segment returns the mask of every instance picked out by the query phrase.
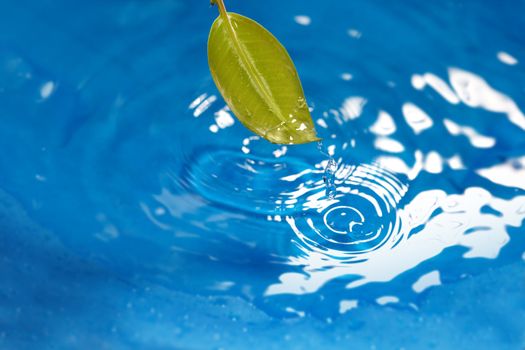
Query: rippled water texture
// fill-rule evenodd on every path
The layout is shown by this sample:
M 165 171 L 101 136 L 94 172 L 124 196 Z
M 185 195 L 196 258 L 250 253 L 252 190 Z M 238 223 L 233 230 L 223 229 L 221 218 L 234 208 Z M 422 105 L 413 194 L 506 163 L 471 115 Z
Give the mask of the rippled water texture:
M 0 0 L 0 348 L 5 349 L 297 349 L 311 348 L 394 349 L 406 348 L 521 349 L 525 347 L 525 46 L 525 2 L 469 1 L 264 1 L 227 1 L 230 9 L 256 19 L 274 33 L 288 49 L 298 68 L 322 145 L 277 146 L 260 139 L 242 127 L 225 105 L 209 74 L 206 55 L 206 36 L 217 11 L 206 2 L 169 0 L 127 1 Z

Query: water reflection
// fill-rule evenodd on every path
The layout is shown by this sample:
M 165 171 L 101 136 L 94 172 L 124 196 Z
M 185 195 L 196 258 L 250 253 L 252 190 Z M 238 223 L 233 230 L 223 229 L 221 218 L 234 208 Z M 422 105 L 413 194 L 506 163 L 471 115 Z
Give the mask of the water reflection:
M 286 269 L 268 283 L 262 292 L 266 298 L 282 295 L 314 294 L 335 280 L 346 280 L 345 290 L 355 290 L 374 282 L 388 283 L 452 247 L 463 247 L 462 259 L 497 259 L 501 251 L 510 241 L 506 227 L 520 227 L 525 212 L 525 194 L 502 199 L 481 186 L 467 186 L 457 191 L 440 184 L 436 177 L 445 174 L 450 178 L 467 169 L 465 158 L 470 162 L 471 154 L 463 149 L 450 152 L 439 143 L 430 148 L 423 138 L 427 132 L 454 143 L 454 137 L 464 137 L 472 149 L 498 148 L 498 138 L 475 128 L 475 123 L 461 121 L 453 115 L 429 115 L 419 103 L 403 102 L 398 113 L 380 108 L 374 113 L 370 113 L 371 102 L 361 95 L 344 98 L 340 108 L 310 108 L 325 140 L 317 161 L 312 163 L 311 153 L 299 153 L 295 147 L 268 145 L 254 135 L 243 139 L 240 151 L 212 151 L 197 158 L 192 173 L 194 184 L 200 195 L 214 203 L 226 204 L 231 209 L 265 215 L 267 222 L 289 226 L 292 237 L 288 234 L 272 237 L 271 233 L 251 240 L 254 247 L 263 245 L 269 249 L 268 253 L 290 269 Z M 507 115 L 510 121 L 521 128 L 523 113 L 509 97 L 494 89 L 482 78 L 470 72 L 456 68 L 449 68 L 449 82 L 430 72 L 412 75 L 411 84 L 418 92 L 430 87 L 451 106 L 465 105 Z M 522 159 L 517 158 L 477 170 L 478 174 L 496 183 L 525 189 Z M 443 265 L 431 271 L 423 271 L 410 281 L 406 288 L 417 294 L 442 284 L 442 269 L 447 270 L 448 266 Z M 214 111 L 215 127 L 212 132 L 235 125 L 227 108 Z M 374 299 L 379 306 L 401 303 L 401 296 L 385 294 Z M 344 313 L 358 307 L 358 299 L 342 299 L 338 311 Z M 193 110 L 208 106 L 208 95 L 200 95 L 192 105 Z M 359 162 L 358 149 L 373 148 L 375 153 Z M 362 118 L 366 119 L 367 127 L 356 136 L 353 129 Z M 414 134 L 409 137 L 402 134 L 407 126 Z M 417 305 L 408 300 L 409 306 L 417 310 Z
M 312 220 L 306 219 L 308 225 L 298 226 L 295 218 L 287 218 L 288 222 L 304 246 L 303 255 L 289 259 L 290 263 L 304 267 L 302 272 L 289 272 L 279 276 L 279 282 L 268 287 L 265 295 L 314 293 L 329 281 L 346 276 L 355 276 L 355 280 L 347 284 L 346 288 L 355 288 L 371 282 L 387 282 L 425 261 L 437 256 L 449 246 L 462 246 L 467 248 L 463 258 L 477 258 L 496 259 L 501 249 L 510 241 L 505 226 L 519 227 L 525 216 L 525 212 L 515 211 L 525 205 L 525 196 L 518 196 L 510 200 L 494 198 L 485 189 L 472 187 L 466 190 L 463 194 L 449 195 L 440 190 L 428 190 L 418 194 L 414 199 L 401 208 L 397 208 L 394 221 L 387 225 L 381 224 L 381 228 L 387 230 L 384 240 L 364 249 L 354 250 L 344 244 L 354 244 L 362 249 L 362 242 L 355 238 L 349 242 L 338 242 L 336 247 L 320 232 L 326 228 L 315 228 Z M 437 272 L 422 278 L 414 283 L 413 289 L 418 293 L 432 285 L 439 285 L 439 273 Z M 372 221 L 369 225 L 378 225 L 382 217 L 368 217 L 363 221 L 360 216 L 356 222 L 361 224 Z M 501 217 L 490 214 L 483 214 L 481 209 L 485 206 L 489 206 L 502 213 Z M 312 230 L 323 239 L 305 235 Z M 418 233 L 410 234 L 414 230 L 419 228 Z M 389 243 L 381 245 L 385 241 Z
M 518 64 L 518 60 L 514 57 L 508 53 L 503 51 L 501 51 L 497 53 L 497 57 L 501 62 L 512 66 Z
M 490 167 L 477 170 L 477 173 L 482 176 L 497 184 L 510 187 L 520 188 L 525 190 L 525 157 L 521 157 L 517 158 L 511 158 L 504 162 Z
M 412 103 L 405 103 L 402 107 L 403 114 L 408 125 L 413 129 L 414 133 L 418 134 L 427 129 L 433 127 L 433 121 L 431 117 L 424 111 L 419 107 Z
M 480 108 L 490 112 L 503 113 L 507 115 L 509 121 L 520 127 L 521 129 L 525 130 L 525 116 L 516 104 L 511 98 L 499 91 L 493 88 L 481 77 L 471 72 L 455 68 L 449 68 L 449 74 L 450 82 L 460 100 L 469 107 L 476 108 Z

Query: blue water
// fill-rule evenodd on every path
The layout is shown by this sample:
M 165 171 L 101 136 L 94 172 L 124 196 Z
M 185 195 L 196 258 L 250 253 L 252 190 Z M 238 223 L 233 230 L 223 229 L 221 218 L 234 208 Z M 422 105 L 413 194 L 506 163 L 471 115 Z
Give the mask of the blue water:
M 227 0 L 228 9 L 256 19 L 276 35 L 288 49 L 295 62 L 323 145 L 280 146 L 261 140 L 242 127 L 226 107 L 209 74 L 206 53 L 207 33 L 218 11 L 205 1 L 156 0 L 140 1 L 0 0 L 0 349 L 523 349 L 525 345 L 525 33 L 525 1 L 254 1 Z

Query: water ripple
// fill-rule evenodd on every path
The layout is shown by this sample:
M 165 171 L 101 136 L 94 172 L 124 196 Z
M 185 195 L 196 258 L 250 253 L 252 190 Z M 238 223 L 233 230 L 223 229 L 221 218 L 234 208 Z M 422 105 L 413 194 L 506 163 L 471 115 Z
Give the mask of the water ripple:
M 333 198 L 327 197 L 322 186 L 314 186 L 308 192 L 289 193 L 290 197 L 299 199 L 307 198 L 303 205 L 303 210 L 299 216 L 287 216 L 287 221 L 297 236 L 304 250 L 324 253 L 335 258 L 352 260 L 361 254 L 373 251 L 380 248 L 388 242 L 393 245 L 398 237 L 400 224 L 396 209 L 397 204 L 406 192 L 407 186 L 391 173 L 375 165 L 364 165 L 355 166 L 347 165 L 338 170 L 335 182 L 336 192 Z

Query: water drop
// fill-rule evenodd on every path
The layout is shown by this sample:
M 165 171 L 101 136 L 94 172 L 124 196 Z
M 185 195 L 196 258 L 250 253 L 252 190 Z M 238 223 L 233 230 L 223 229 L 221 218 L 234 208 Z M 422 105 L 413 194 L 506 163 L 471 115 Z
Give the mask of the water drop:
M 335 174 L 337 170 L 337 163 L 331 155 L 323 149 L 323 145 L 320 140 L 318 143 L 318 149 L 321 153 L 329 158 L 324 170 L 323 181 L 325 184 L 325 189 L 326 197 L 331 200 L 334 199 L 337 190 L 335 183 Z

